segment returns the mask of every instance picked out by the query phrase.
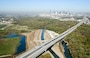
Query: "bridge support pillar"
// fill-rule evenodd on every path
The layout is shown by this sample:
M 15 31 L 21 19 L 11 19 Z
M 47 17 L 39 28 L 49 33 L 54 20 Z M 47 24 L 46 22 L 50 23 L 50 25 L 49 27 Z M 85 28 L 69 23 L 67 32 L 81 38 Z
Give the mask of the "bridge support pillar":
M 50 47 L 49 51 L 53 56 L 55 58 L 60 58 Z

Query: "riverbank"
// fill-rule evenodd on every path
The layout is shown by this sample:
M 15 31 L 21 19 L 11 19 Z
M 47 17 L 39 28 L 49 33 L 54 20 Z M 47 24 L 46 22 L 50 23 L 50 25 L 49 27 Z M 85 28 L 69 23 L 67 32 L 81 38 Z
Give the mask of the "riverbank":
M 38 47 L 41 43 L 41 38 L 40 40 L 41 36 L 41 30 L 36 30 L 31 32 L 25 33 L 23 33 L 21 34 L 26 36 L 26 51 L 30 50 L 36 47 L 37 45 Z

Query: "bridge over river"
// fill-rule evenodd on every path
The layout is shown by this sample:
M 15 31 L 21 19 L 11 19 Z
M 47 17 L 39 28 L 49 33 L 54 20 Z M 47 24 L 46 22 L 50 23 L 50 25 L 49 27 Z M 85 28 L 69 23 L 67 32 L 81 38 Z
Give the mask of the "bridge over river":
M 86 23 L 88 19 L 86 18 L 84 18 L 84 19 L 74 26 L 70 28 L 64 32 L 62 33 L 58 36 L 55 36 L 57 37 L 50 39 L 52 40 L 46 41 L 46 42 L 41 44 L 40 46 L 35 49 L 30 50 L 16 57 L 17 58 L 36 58 L 37 57 L 46 51 L 47 51 L 58 42 L 64 39 L 64 37 L 65 37 L 76 29 L 78 28 L 76 27 L 78 27 L 84 23 Z

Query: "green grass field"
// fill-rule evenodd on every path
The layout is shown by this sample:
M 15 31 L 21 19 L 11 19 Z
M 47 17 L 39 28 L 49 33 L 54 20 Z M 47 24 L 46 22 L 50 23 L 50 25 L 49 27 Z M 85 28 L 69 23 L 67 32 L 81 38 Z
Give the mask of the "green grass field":
M 0 39 L 0 56 L 3 55 L 11 55 L 15 53 L 16 51 L 16 49 L 19 44 L 20 39 L 18 38 L 9 38 L 7 39 Z

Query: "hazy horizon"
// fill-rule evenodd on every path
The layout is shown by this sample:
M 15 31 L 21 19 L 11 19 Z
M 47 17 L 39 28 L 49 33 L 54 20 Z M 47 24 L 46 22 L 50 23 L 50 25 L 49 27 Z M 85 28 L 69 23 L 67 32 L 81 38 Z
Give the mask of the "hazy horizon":
M 52 11 L 65 11 L 78 12 L 89 12 L 90 14 L 90 5 L 89 7 L 90 3 L 90 0 L 1 0 L 0 3 L 0 12 L 42 12 L 51 10 Z

